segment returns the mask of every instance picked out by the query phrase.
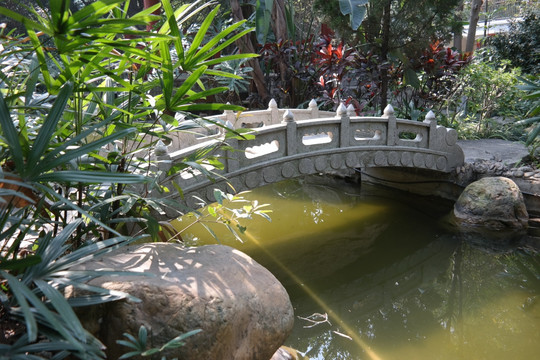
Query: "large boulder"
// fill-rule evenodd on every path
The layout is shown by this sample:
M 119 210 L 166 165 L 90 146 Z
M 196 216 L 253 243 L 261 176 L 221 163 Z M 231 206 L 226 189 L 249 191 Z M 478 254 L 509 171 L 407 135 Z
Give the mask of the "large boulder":
M 528 215 L 522 194 L 518 186 L 510 179 L 503 177 L 486 177 L 472 183 L 467 186 L 458 199 L 454 206 L 454 217 L 456 222 L 462 226 L 481 226 L 492 230 L 513 229 L 526 229 L 528 221 Z
M 166 353 L 170 358 L 193 359 L 255 359 L 268 360 L 284 342 L 292 330 L 294 318 L 293 309 L 286 291 L 276 278 L 267 270 L 245 254 L 228 246 L 212 245 L 189 248 L 177 244 L 161 243 L 152 243 L 124 248 L 106 256 L 99 261 L 85 264 L 82 269 L 106 269 L 143 272 L 152 276 L 140 276 L 100 277 L 89 284 L 113 290 L 120 290 L 139 298 L 142 302 L 118 301 L 86 309 L 80 315 L 83 325 L 97 336 L 107 347 L 107 357 L 113 359 L 130 350 L 115 343 L 126 332 L 136 336 L 142 324 L 148 329 L 149 337 L 148 343 L 158 347 L 182 333 L 197 329 L 203 330 L 186 340 L 186 345 Z

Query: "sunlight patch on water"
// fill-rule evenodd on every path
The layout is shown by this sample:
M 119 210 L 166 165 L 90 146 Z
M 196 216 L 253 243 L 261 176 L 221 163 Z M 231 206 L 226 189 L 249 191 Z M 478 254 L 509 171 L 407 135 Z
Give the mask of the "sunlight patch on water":
M 514 249 L 502 251 L 483 247 L 458 233 L 442 226 L 438 221 L 451 207 L 440 206 L 437 199 L 421 199 L 374 187 L 331 180 L 300 179 L 271 185 L 243 195 L 248 199 L 271 204 L 271 223 L 263 219 L 239 220 L 247 229 L 242 236 L 243 244 L 214 224 L 213 230 L 220 235 L 221 243 L 242 250 L 271 271 L 285 286 L 291 298 L 296 316 L 295 328 L 285 345 L 295 348 L 309 359 L 355 360 L 432 359 L 452 360 L 457 359 L 534 359 L 540 351 L 540 273 L 540 257 L 536 251 Z M 189 243 L 200 244 L 216 243 L 198 223 L 181 236 Z M 315 313 L 328 314 L 328 321 L 307 329 L 305 319 Z M 184 218 L 171 223 L 179 230 L 188 226 L 194 219 Z

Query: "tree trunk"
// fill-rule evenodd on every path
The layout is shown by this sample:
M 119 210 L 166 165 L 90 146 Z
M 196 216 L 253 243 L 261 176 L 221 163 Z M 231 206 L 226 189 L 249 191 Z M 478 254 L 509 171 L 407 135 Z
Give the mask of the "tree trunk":
M 287 30 L 287 26 L 284 0 L 274 0 L 273 3 L 274 4 L 271 15 L 272 20 L 271 25 L 276 38 L 277 42 L 284 40 L 288 38 Z
M 388 81 L 388 64 L 387 64 L 389 48 L 390 34 L 391 10 L 391 6 L 392 0 L 387 0 L 383 10 L 382 27 L 381 59 L 381 84 L 380 99 L 381 111 L 382 113 L 387 105 Z
M 454 35 L 453 44 L 456 49 L 460 52 L 462 52 L 463 48 L 462 43 L 463 42 L 463 38 L 462 34 L 463 30 L 461 26 L 458 28 L 460 29 L 455 31 Z M 461 21 L 460 15 L 461 16 L 463 11 L 464 6 L 464 2 L 465 1 L 461 0 L 458 5 L 457 8 L 457 14 L 460 14 L 456 15 L 455 19 L 456 23 Z
M 144 9 L 146 9 L 159 3 L 161 1 L 159 0 L 144 0 Z M 153 27 L 156 22 L 157 21 L 153 21 L 153 22 L 148 23 L 146 29 L 148 31 L 152 31 L 153 29 Z M 161 7 L 153 12 L 153 14 L 158 15 L 161 13 Z
M 471 11 L 468 31 L 465 52 L 473 52 L 475 46 L 476 40 L 475 35 L 476 37 L 476 30 L 479 18 L 479 14 L 481 10 L 483 4 L 483 0 L 472 0 Z
M 254 69 L 251 74 L 252 78 L 258 93 L 264 103 L 265 103 L 271 99 L 265 84 L 264 75 L 260 67 L 260 65 L 257 59 L 251 59 L 246 63 Z M 242 53 L 256 53 L 253 44 L 248 36 L 244 36 L 236 41 L 236 44 Z M 237 21 L 245 20 L 240 6 L 238 0 L 230 0 L 231 11 L 233 16 L 234 21 L 239 22 Z
M 273 0 L 273 7 L 271 15 L 271 24 L 276 40 L 278 43 L 286 41 L 288 38 L 286 17 L 284 0 Z M 291 106 L 289 97 L 293 89 L 286 89 L 288 86 L 292 86 L 292 82 L 288 81 L 290 78 L 288 75 L 288 67 L 283 57 L 279 57 L 278 64 L 280 71 L 280 78 L 282 87 L 287 90 L 284 99 L 284 103 L 279 105 L 283 107 L 287 107 Z

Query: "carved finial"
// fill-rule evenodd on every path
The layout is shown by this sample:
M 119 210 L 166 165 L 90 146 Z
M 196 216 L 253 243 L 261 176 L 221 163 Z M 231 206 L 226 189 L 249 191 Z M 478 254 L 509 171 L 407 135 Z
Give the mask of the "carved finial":
M 341 116 L 347 115 L 347 109 L 343 103 L 341 103 L 338 107 L 336 113 L 338 117 L 343 117 Z
M 294 116 L 293 112 L 289 109 L 288 109 L 284 112 L 283 117 L 283 121 L 286 122 L 294 122 Z
M 154 155 L 159 156 L 163 156 L 168 154 L 168 147 L 161 141 L 163 140 L 158 140 L 158 141 L 155 146 L 154 151 Z
M 385 108 L 383 113 L 385 117 L 393 116 L 394 114 L 394 109 L 391 104 L 388 104 Z
M 354 106 L 351 104 L 350 103 L 347 107 L 347 115 L 350 116 L 355 116 L 356 114 L 356 112 Z
M 268 107 L 269 109 L 276 108 L 278 107 L 277 102 L 276 103 L 275 99 L 272 98 L 269 102 Z
M 436 118 L 434 113 L 431 109 L 427 114 L 425 118 L 426 121 L 436 121 Z
M 313 109 L 317 108 L 317 103 L 313 98 L 309 103 L 308 107 L 309 109 Z

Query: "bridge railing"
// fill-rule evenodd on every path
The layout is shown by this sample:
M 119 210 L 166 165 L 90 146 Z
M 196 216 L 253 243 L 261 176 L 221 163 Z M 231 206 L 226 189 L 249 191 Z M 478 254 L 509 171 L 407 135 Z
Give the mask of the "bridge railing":
M 367 166 L 384 167 L 390 166 L 413 167 L 448 172 L 463 162 L 463 153 L 456 143 L 458 134 L 453 130 L 437 125 L 434 113 L 430 111 L 423 122 L 401 119 L 397 119 L 391 106 L 386 108 L 382 117 L 363 117 L 355 116 L 352 109 L 348 109 L 342 104 L 332 116 L 297 120 L 297 115 L 302 118 L 312 116 L 307 111 L 271 109 L 265 112 L 251 112 L 243 113 L 243 118 L 266 122 L 264 126 L 251 129 L 256 136 L 253 140 L 228 139 L 227 143 L 235 150 L 220 150 L 213 154 L 221 159 L 224 165 L 224 169 L 207 168 L 211 171 L 228 178 L 236 191 L 245 190 L 283 179 L 304 174 L 336 172 Z M 201 142 L 189 147 L 160 153 L 158 166 L 166 172 L 175 164 L 188 158 L 205 147 L 211 147 L 223 141 L 222 137 L 214 135 Z M 191 169 L 178 174 L 174 180 L 182 189 L 184 193 L 207 191 L 216 184 L 205 175 Z M 274 124 L 274 120 L 264 120 L 272 111 L 283 116 L 279 124 Z M 205 197 L 211 201 L 213 188 Z M 329 115 L 319 111 L 318 116 Z M 314 108 L 308 110 L 315 114 Z M 218 178 L 217 182 L 226 183 Z
M 282 121 L 284 114 L 289 109 L 279 109 L 275 100 L 272 99 L 269 103 L 268 108 L 264 110 L 260 110 L 234 113 L 233 111 L 227 110 L 222 114 L 199 119 L 196 122 L 192 120 L 184 121 L 183 124 L 191 124 L 195 127 L 185 132 L 177 132 L 173 134 L 169 134 L 172 140 L 168 147 L 172 150 L 177 150 L 208 141 L 220 137 L 223 133 L 220 128 L 210 122 L 219 122 L 233 129 L 242 128 L 256 128 L 278 124 Z M 332 117 L 335 113 L 327 111 L 323 111 L 319 110 L 316 102 L 312 99 L 307 109 L 294 109 L 294 115 L 296 120 L 316 119 L 323 117 Z M 205 125 L 200 127 L 199 123 Z

